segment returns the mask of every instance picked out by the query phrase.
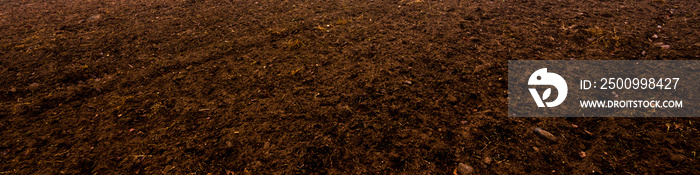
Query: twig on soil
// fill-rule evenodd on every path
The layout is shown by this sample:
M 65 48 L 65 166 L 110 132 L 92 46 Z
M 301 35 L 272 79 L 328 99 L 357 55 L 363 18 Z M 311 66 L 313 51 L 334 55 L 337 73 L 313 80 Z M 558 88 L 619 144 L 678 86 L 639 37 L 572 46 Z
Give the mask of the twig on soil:
M 486 144 L 485 145 L 480 151 L 482 151 L 489 146 L 487 145 L 490 145 L 491 141 L 490 141 Z
M 153 155 L 131 155 L 134 156 L 135 160 L 136 159 L 147 157 L 151 157 Z

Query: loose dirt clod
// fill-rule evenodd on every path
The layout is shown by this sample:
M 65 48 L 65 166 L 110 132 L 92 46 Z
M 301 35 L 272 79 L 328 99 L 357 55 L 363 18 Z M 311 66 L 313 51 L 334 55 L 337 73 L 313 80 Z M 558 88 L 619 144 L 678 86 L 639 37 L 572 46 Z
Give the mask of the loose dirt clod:
M 490 157 L 485 157 L 483 161 L 485 164 L 491 164 L 493 161 L 494 160 Z
M 554 142 L 558 141 L 557 140 L 557 138 L 552 134 L 551 133 L 544 130 L 538 127 L 536 127 L 533 131 L 537 136 L 543 139 L 548 140 Z
M 40 89 L 39 86 L 41 86 L 37 83 L 33 83 L 29 85 L 27 89 L 31 91 L 36 91 Z
M 473 167 L 470 166 L 462 163 L 459 163 L 458 165 L 453 172 L 454 175 L 465 175 L 473 173 L 474 171 Z

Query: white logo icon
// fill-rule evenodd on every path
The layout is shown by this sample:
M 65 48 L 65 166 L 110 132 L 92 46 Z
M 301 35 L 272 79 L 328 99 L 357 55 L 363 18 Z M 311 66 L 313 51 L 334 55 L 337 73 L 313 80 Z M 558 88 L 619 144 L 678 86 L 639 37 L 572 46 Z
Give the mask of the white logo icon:
M 566 97 L 568 92 L 568 88 L 565 80 L 559 75 L 555 73 L 548 73 L 547 68 L 543 68 L 534 72 L 530 77 L 528 81 L 528 85 L 549 85 L 553 86 L 557 89 L 558 95 L 556 99 L 550 102 L 542 102 L 545 100 L 551 95 L 551 88 L 546 89 L 543 93 L 541 97 L 540 96 L 535 88 L 528 88 L 536 103 L 538 107 L 545 107 L 554 107 L 560 105 L 564 101 Z

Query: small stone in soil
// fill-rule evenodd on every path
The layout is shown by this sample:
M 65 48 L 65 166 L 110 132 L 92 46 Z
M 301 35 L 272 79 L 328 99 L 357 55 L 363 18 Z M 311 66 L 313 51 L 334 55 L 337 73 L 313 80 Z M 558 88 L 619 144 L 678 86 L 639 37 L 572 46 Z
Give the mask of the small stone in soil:
M 458 165 L 453 172 L 454 175 L 465 175 L 473 173 L 474 171 L 473 167 L 470 166 L 462 163 L 459 163 Z
M 87 20 L 92 22 L 93 21 L 97 21 L 101 19 L 103 17 L 99 14 L 95 15 L 94 15 L 88 18 Z
M 407 80 L 402 83 L 409 85 L 412 85 L 414 83 L 411 81 Z
M 670 45 L 661 45 L 660 47 L 665 50 L 666 50 L 670 49 Z
M 544 130 L 538 127 L 536 127 L 533 131 L 537 136 L 543 139 L 548 140 L 554 142 L 558 141 L 557 140 L 557 138 L 552 134 L 551 133 Z

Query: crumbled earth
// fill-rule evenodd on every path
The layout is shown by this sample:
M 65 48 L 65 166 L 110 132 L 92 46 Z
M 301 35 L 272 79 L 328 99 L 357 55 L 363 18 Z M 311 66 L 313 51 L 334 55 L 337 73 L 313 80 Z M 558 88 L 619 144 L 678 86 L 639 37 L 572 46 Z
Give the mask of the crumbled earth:
M 698 118 L 507 118 L 507 60 L 675 60 L 700 59 L 700 2 L 692 0 L 642 0 L 638 1 L 598 0 L 459 0 L 289 1 L 251 0 L 154 0 L 132 1 L 110 0 L 5 0 L 0 3 L 0 160 L 0 174 L 222 174 L 230 172 L 242 174 L 449 174 L 460 163 L 472 166 L 477 174 L 589 174 L 700 174 Z M 553 134 L 558 142 L 544 141 L 531 132 L 537 126 Z

